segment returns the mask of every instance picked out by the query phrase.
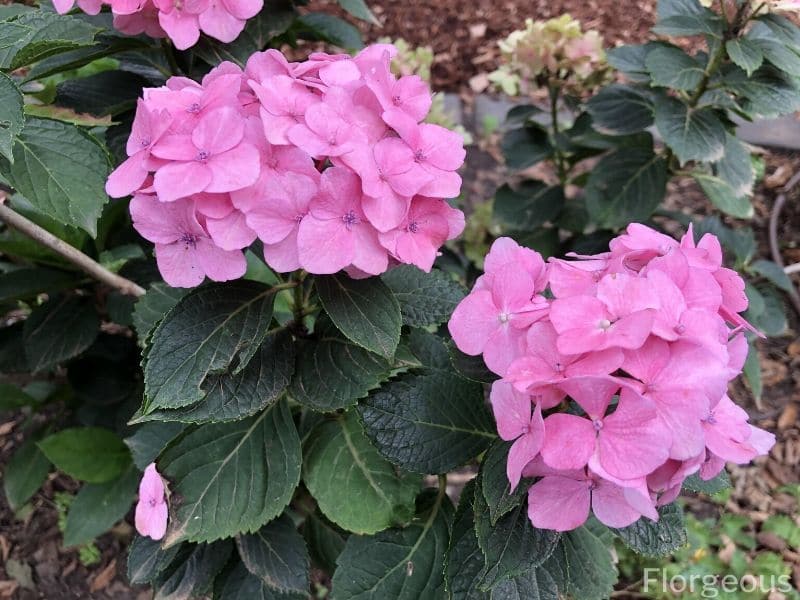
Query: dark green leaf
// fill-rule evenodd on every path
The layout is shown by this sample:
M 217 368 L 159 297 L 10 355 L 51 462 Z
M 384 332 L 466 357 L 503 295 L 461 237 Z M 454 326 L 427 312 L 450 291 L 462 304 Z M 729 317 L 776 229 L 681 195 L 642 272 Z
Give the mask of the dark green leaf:
M 748 348 L 748 353 L 743 368 L 743 375 L 747 382 L 756 401 L 761 399 L 763 392 L 763 381 L 761 367 L 761 359 L 757 348 L 755 344 L 751 342 Z
M 380 24 L 366 4 L 364 0 L 338 0 L 339 5 L 350 14 L 357 18 L 379 26 Z
M 491 590 L 491 600 L 559 600 L 558 587 L 551 575 L 542 566 L 527 571 L 509 580 L 502 581 Z
M 693 173 L 695 179 L 700 185 L 708 197 L 715 206 L 724 212 L 738 218 L 750 218 L 753 214 L 753 207 L 747 195 L 738 195 L 732 187 L 725 181 L 718 177 L 700 172 Z
M 651 43 L 640 45 L 625 45 L 609 49 L 606 54 L 608 62 L 611 66 L 625 74 L 630 81 L 645 83 L 649 82 L 650 78 L 646 65 L 646 57 L 649 52 L 656 44 Z
M 526 126 L 508 131 L 503 137 L 501 146 L 508 168 L 521 170 L 527 168 L 551 157 L 553 152 L 546 129 L 535 123 L 528 123 Z
M 115 116 L 135 108 L 137 99 L 141 94 L 142 88 L 150 85 L 149 81 L 135 74 L 124 71 L 117 70 L 113 71 L 105 71 L 86 77 L 66 80 L 58 85 L 55 104 L 72 109 L 80 113 L 87 113 L 98 116 Z
M 12 149 L 16 138 L 22 130 L 25 122 L 23 111 L 23 96 L 11 78 L 0 72 L 0 155 L 5 156 L 8 160 L 13 161 Z
M 800 89 L 797 82 L 791 77 L 770 66 L 763 66 L 750 77 L 743 70 L 737 69 L 726 75 L 724 83 L 729 90 L 744 97 L 747 101 L 743 107 L 753 114 L 765 117 L 773 117 L 794 112 L 800 108 Z
M 448 320 L 457 305 L 466 296 L 463 287 L 442 271 L 435 269 L 428 274 L 411 265 L 401 265 L 386 272 L 382 277 L 400 304 L 403 324 L 414 327 L 423 327 L 439 324 Z
M 236 562 L 234 566 L 225 570 L 214 582 L 214 600 L 304 600 L 308 599 L 308 594 L 286 594 L 275 591 L 264 584 L 261 579 L 250 573 L 241 562 Z
M 613 84 L 604 88 L 588 101 L 586 108 L 593 120 L 594 124 L 603 129 L 620 134 L 629 134 L 639 132 L 653 125 L 654 109 L 652 102 L 644 95 L 634 88 L 625 85 Z
M 160 543 L 147 537 L 137 535 L 133 540 L 128 549 L 127 571 L 128 579 L 132 584 L 143 584 L 152 582 L 163 570 L 167 568 L 182 547 L 181 545 L 176 545 L 166 549 L 162 549 Z
M 453 512 L 452 506 L 444 491 L 437 495 L 431 489 L 420 498 L 421 510 L 409 525 L 401 529 L 390 529 L 371 536 L 350 536 L 342 553 L 337 560 L 337 567 L 333 579 L 333 596 L 339 598 L 357 598 L 365 600 L 438 600 L 441 596 L 444 584 L 443 575 L 444 557 L 448 545 L 450 525 Z
M 791 293 L 793 285 L 790 279 L 781 267 L 772 261 L 764 260 L 757 260 L 750 265 L 750 269 L 754 272 L 763 277 L 784 291 Z
M 70 505 L 67 517 L 63 542 L 65 546 L 77 546 L 91 541 L 108 530 L 128 513 L 134 501 L 140 476 L 140 472 L 131 465 L 123 474 L 116 479 L 102 484 L 85 484 Z
M 527 503 L 521 503 L 502 517 L 493 526 L 488 507 L 479 482 L 476 487 L 474 499 L 475 527 L 479 545 L 485 557 L 485 570 L 481 583 L 481 589 L 487 591 L 503 580 L 513 578 L 542 564 L 554 550 L 559 539 L 559 533 L 550 530 L 534 529 L 527 515 Z
M 88 348 L 99 334 L 100 320 L 89 298 L 74 296 L 63 296 L 50 300 L 33 311 L 25 322 L 24 333 L 25 354 L 32 371 L 45 370 L 76 356 Z
M 322 13 L 308 13 L 301 16 L 298 20 L 302 25 L 309 29 L 315 39 L 326 41 L 332 44 L 348 50 L 360 50 L 363 46 L 360 33 L 355 27 L 343 20 L 333 15 Z
M 7 373 L 18 373 L 30 371 L 25 356 L 23 340 L 23 336 L 24 322 L 18 322 L 8 326 L 0 328 L 0 371 Z
M 392 360 L 399 341 L 402 321 L 400 306 L 388 286 L 376 277 L 358 280 L 352 279 L 345 275 L 333 275 L 325 277 L 316 277 L 315 282 L 321 303 L 335 325 L 348 339 L 370 351 Z
M 691 475 L 684 481 L 683 488 L 686 490 L 712 495 L 731 487 L 731 483 L 728 473 L 723 470 L 720 474 L 710 480 L 703 480 L 696 474 Z
M 659 132 L 664 140 L 674 152 L 682 164 L 692 160 L 711 162 L 719 159 L 723 156 L 726 137 L 726 131 L 715 110 L 708 108 L 693 109 L 677 99 L 665 96 L 659 98 L 656 104 L 655 122 Z
M 174 422 L 155 422 L 144 424 L 138 428 L 134 434 L 124 440 L 131 452 L 134 464 L 142 471 L 151 463 L 154 462 L 163 449 L 185 429 L 185 424 Z
M 702 80 L 705 74 L 703 66 L 695 59 L 676 46 L 662 45 L 651 49 L 646 58 L 646 65 L 654 85 L 682 90 L 694 90 Z
M 463 353 L 452 342 L 448 344 L 448 349 L 451 359 L 451 363 L 457 372 L 464 378 L 481 383 L 491 383 L 500 377 L 489 370 L 484 363 L 482 356 L 470 356 Z
M 316 512 L 308 516 L 303 525 L 303 534 L 309 549 L 313 563 L 328 572 L 333 572 L 336 567 L 336 561 L 344 548 L 347 535 L 338 528 L 329 522 L 321 515 Z
M 155 589 L 154 600 L 183 600 L 204 595 L 211 587 L 215 577 L 224 567 L 233 550 L 233 544 L 229 539 L 209 544 L 183 545 L 169 566 L 160 573 L 152 585 Z
M 489 598 L 489 594 L 480 591 L 479 586 L 484 570 L 484 557 L 478 542 L 474 522 L 473 499 L 475 495 L 476 480 L 472 479 L 463 488 L 451 530 L 444 570 L 448 598 L 452 600 L 483 600 Z
M 726 41 L 726 49 L 731 60 L 737 65 L 746 71 L 749 76 L 761 66 L 763 62 L 763 54 L 757 45 L 745 38 L 738 38 Z
M 505 121 L 505 125 L 511 127 L 521 126 L 528 122 L 529 119 L 535 115 L 543 113 L 543 109 L 531 104 L 526 104 L 522 105 L 517 105 L 511 108 L 506 115 Z
M 617 571 L 613 563 L 610 548 L 585 527 L 563 533 L 553 553 L 543 566 L 543 570 L 547 571 L 571 597 L 582 600 L 604 600 L 609 597 L 617 580 Z
M 713 38 L 721 38 L 724 26 L 724 22 L 720 16 L 702 5 L 696 0 L 658 0 L 658 19 L 653 31 L 661 35 L 681 36 L 705 35 Z
M 563 208 L 565 202 L 564 189 L 559 186 L 550 187 L 540 181 L 525 180 L 514 190 L 506 183 L 496 191 L 493 207 L 494 217 L 504 228 L 519 230 L 532 230 L 538 228 L 546 222 L 554 220 Z
M 110 164 L 108 154 L 95 138 L 71 124 L 41 118 L 29 118 L 23 130 L 16 140 L 13 151 L 14 164 L 0 157 L 0 174 L 38 210 L 61 223 L 78 227 L 95 236 L 97 232 L 96 224 L 108 199 L 105 190 L 105 183 L 110 170 Z
M 684 521 L 683 510 L 677 502 L 672 504 L 659 508 L 659 521 L 655 522 L 643 517 L 633 524 L 627 527 L 613 530 L 615 534 L 621 538 L 627 546 L 639 554 L 652 557 L 669 555 L 687 543 L 687 533 Z
M 321 511 L 332 521 L 347 530 L 362 534 L 370 534 L 408 521 L 414 513 L 414 500 L 419 487 L 420 477 L 408 474 L 398 473 L 394 466 L 379 454 L 362 431 L 354 410 L 345 415 L 323 423 L 315 428 L 305 444 L 303 455 L 303 480 L 316 500 Z
M 775 32 L 767 25 L 757 21 L 748 32 L 744 39 L 757 48 L 766 60 L 783 72 L 793 76 L 800 76 L 800 48 L 793 48 L 776 37 Z M 747 71 L 752 72 L 753 68 Z
M 235 375 L 209 375 L 202 386 L 207 395 L 199 402 L 187 407 L 165 410 L 156 410 L 147 414 L 144 418 L 189 423 L 221 422 L 241 419 L 254 414 L 262 410 L 279 399 L 291 381 L 295 366 L 294 345 L 291 334 L 285 330 L 281 330 L 266 337 L 256 354 L 249 362 L 245 368 Z
M 0 382 L 0 411 L 12 411 L 27 406 L 35 406 L 36 400 L 23 391 L 23 390 L 12 384 Z
M 170 524 L 166 538 L 167 546 L 180 541 L 211 541 L 244 532 L 253 532 L 281 513 L 291 498 L 300 476 L 300 441 L 286 402 L 282 401 L 257 416 L 230 423 L 203 425 L 186 433 L 170 445 L 159 460 L 159 470 L 169 482 L 172 493 Z
M 755 178 L 750 152 L 744 144 L 731 134 L 727 133 L 723 158 L 713 164 L 717 176 L 728 184 L 736 195 L 742 196 L 751 194 Z
M 131 463 L 130 452 L 121 439 L 110 430 L 94 427 L 65 429 L 45 438 L 37 444 L 45 455 L 57 468 L 73 478 L 92 483 L 102 483 L 110 481 L 122 474 Z
M 366 433 L 383 456 L 404 469 L 419 473 L 445 473 L 479 455 L 495 437 L 492 418 L 485 406 L 482 386 L 446 371 L 405 375 L 384 385 L 361 403 L 358 408 Z
M 309 577 L 310 561 L 307 548 L 303 539 L 296 529 L 292 519 L 285 514 L 269 523 L 255 533 L 237 536 L 236 542 L 240 557 L 248 570 L 265 584 L 276 591 L 305 593 L 309 586 Z
M 10 509 L 16 511 L 36 493 L 45 481 L 50 469 L 50 462 L 41 451 L 34 440 L 28 440 L 16 449 L 5 468 L 3 474 L 3 487 Z
M 256 282 L 238 281 L 197 288 L 182 298 L 157 326 L 152 335 L 144 371 L 146 404 L 147 412 L 159 408 L 177 408 L 194 404 L 206 397 L 210 390 L 202 388 L 210 375 L 237 374 L 245 369 L 267 335 L 272 318 L 274 291 Z
M 782 334 L 788 326 L 784 304 L 782 299 L 774 288 L 766 286 L 757 287 L 747 284 L 745 290 L 751 305 L 744 315 L 756 328 L 768 336 L 777 336 Z
M 28 299 L 46 292 L 52 293 L 75 285 L 80 280 L 74 273 L 44 268 L 21 268 L 0 275 L 0 302 L 5 302 L 16 299 Z
M 144 345 L 150 334 L 155 327 L 172 308 L 190 291 L 183 288 L 173 288 L 163 283 L 155 283 L 148 290 L 146 294 L 138 299 L 134 308 L 133 317 L 133 325 L 136 330 L 140 344 Z
M 602 158 L 592 171 L 585 189 L 586 208 L 594 221 L 600 226 L 614 229 L 622 227 L 631 222 L 647 220 L 660 203 L 665 195 L 668 175 L 666 163 L 663 158 L 650 151 L 630 149 L 621 149 Z
M 512 493 L 506 470 L 508 454 L 511 444 L 498 439 L 489 449 L 483 459 L 481 466 L 481 492 L 488 508 L 491 524 L 495 525 L 500 518 L 521 504 L 526 496 L 528 487 L 523 480 Z

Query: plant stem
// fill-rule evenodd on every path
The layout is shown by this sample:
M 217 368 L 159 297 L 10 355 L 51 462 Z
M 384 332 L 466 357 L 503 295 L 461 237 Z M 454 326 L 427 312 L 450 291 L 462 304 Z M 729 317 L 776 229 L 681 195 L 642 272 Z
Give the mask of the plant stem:
M 95 279 L 110 286 L 127 295 L 139 297 L 145 294 L 145 290 L 136 283 L 110 271 L 94 260 L 12 209 L 5 204 L 5 197 L 0 193 L 0 220 L 56 253 L 75 265 Z
M 559 87 L 551 85 L 549 88 L 550 106 L 550 112 L 553 134 L 553 139 L 554 157 L 560 184 L 564 186 L 567 180 L 567 171 L 565 165 L 564 157 L 558 147 L 559 126 L 558 119 L 558 103 L 560 92 Z

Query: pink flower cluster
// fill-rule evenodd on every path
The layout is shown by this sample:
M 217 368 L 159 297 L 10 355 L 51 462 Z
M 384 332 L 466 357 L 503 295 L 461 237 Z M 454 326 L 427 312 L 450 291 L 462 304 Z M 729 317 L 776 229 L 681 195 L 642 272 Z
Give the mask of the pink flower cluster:
M 153 38 L 169 37 L 177 48 L 182 50 L 192 47 L 199 41 L 200 31 L 218 40 L 227 43 L 234 41 L 244 29 L 247 20 L 258 14 L 263 7 L 263 0 L 77 0 L 79 8 L 89 15 L 97 15 L 104 5 L 109 5 L 114 17 L 114 28 L 129 35 L 145 34 Z M 75 0 L 53 0 L 56 11 L 62 15 L 68 12 L 77 4 Z
M 162 89 L 144 89 L 127 146 L 128 159 L 111 174 L 106 189 L 112 197 L 134 196 L 130 208 L 136 230 L 156 245 L 156 259 L 166 283 L 186 288 L 200 284 L 205 276 L 220 282 L 243 276 L 246 266 L 242 250 L 260 238 L 267 264 L 281 273 L 301 268 L 318 275 L 346 270 L 353 278 L 380 274 L 396 263 L 409 263 L 429 271 L 444 241 L 457 237 L 464 228 L 464 215 L 443 200 L 459 195 L 461 179 L 457 172 L 465 157 L 461 136 L 442 127 L 422 122 L 432 103 L 428 86 L 417 76 L 394 77 L 388 69 L 395 47 L 375 44 L 354 57 L 314 53 L 306 62 L 290 63 L 274 49 L 252 56 L 243 70 L 227 61 L 212 71 L 200 83 L 173 76 Z
M 722 267 L 722 250 L 716 237 L 707 233 L 696 245 L 691 230 L 678 242 L 641 224 L 631 224 L 626 232 L 613 240 L 607 253 L 545 263 L 539 254 L 504 237 L 495 242 L 485 262 L 485 273 L 454 312 L 448 327 L 457 346 L 468 355 L 482 355 L 488 367 L 503 378 L 493 384 L 490 398 L 501 439 L 512 441 L 507 463 L 507 475 L 513 489 L 523 476 L 540 478 L 528 490 L 528 516 L 535 527 L 565 531 L 584 524 L 591 510 L 600 521 L 611 527 L 624 527 L 644 516 L 657 521 L 657 507 L 673 502 L 685 478 L 694 473 L 707 480 L 719 474 L 726 461 L 742 464 L 770 450 L 775 436 L 748 424 L 748 415 L 726 395 L 728 383 L 740 373 L 748 350 L 743 331 L 752 327 L 738 314 L 748 307 L 743 282 L 736 272 Z

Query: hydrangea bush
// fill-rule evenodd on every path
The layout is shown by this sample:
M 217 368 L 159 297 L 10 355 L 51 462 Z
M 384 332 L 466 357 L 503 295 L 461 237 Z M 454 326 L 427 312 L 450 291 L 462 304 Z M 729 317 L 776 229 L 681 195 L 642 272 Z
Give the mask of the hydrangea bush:
M 18 4 L 0 7 L 0 147 L 1 219 L 12 226 L 0 234 L 2 301 L 7 316 L 0 332 L 1 408 L 22 410 L 24 439 L 4 471 L 3 486 L 10 508 L 21 511 L 54 467 L 83 484 L 75 498 L 65 499 L 64 545 L 83 547 L 132 511 L 136 531 L 127 556 L 130 582 L 152 586 L 157 598 L 307 598 L 329 580 L 333 598 L 607 598 L 616 580 L 609 535 L 648 555 L 671 552 L 685 541 L 681 510 L 673 501 L 681 490 L 724 485 L 724 462 L 745 463 L 770 449 L 773 436 L 748 424 L 746 415 L 725 393 L 748 354 L 744 335 L 760 333 L 742 314 L 749 304 L 742 278 L 724 265 L 719 238 L 689 229 L 680 241 L 635 222 L 599 253 L 549 259 L 509 238 L 498 239 L 485 259 L 485 270 L 467 294 L 463 258 L 444 246 L 464 229 L 464 214 L 455 206 L 465 154 L 461 135 L 427 120 L 432 96 L 421 76 L 390 71 L 395 48 L 385 43 L 362 48 L 351 25 L 320 13 L 298 13 L 292 4 L 162 3 L 108 6 L 78 2 L 86 13 L 64 14 Z M 305 39 L 329 41 L 351 53 L 312 53 L 291 63 L 279 49 Z M 476 473 L 454 506 L 447 492 L 447 474 L 467 464 Z M 123 23 L 143 22 L 152 38 L 167 33 L 171 41 L 125 36 Z M 350 0 L 341 5 L 357 17 L 374 19 L 364 4 Z M 228 17 L 225 36 L 205 25 Z

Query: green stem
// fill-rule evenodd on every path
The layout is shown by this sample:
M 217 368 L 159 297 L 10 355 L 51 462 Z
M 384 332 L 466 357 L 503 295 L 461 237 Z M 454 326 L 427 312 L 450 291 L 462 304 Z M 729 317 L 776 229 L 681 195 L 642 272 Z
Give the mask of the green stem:
M 306 300 L 303 283 L 307 275 L 304 271 L 301 271 L 297 278 L 292 283 L 294 284 L 293 301 L 292 307 L 293 311 L 295 325 L 302 328 L 305 315 L 305 308 Z
M 725 57 L 726 52 L 725 45 L 728 36 L 725 36 L 714 54 L 711 58 L 704 72 L 703 78 L 694 93 L 689 100 L 689 106 L 693 108 L 696 107 L 701 97 L 708 89 L 711 79 L 718 69 Z
M 438 476 L 438 486 L 437 503 L 441 501 L 446 493 L 447 483 L 447 474 L 442 474 Z
M 567 177 L 567 171 L 564 157 L 558 146 L 559 127 L 558 116 L 558 103 L 560 92 L 559 87 L 550 85 L 549 89 L 550 105 L 550 112 L 553 135 L 554 158 L 557 170 L 559 181 L 562 186 L 566 185 Z

